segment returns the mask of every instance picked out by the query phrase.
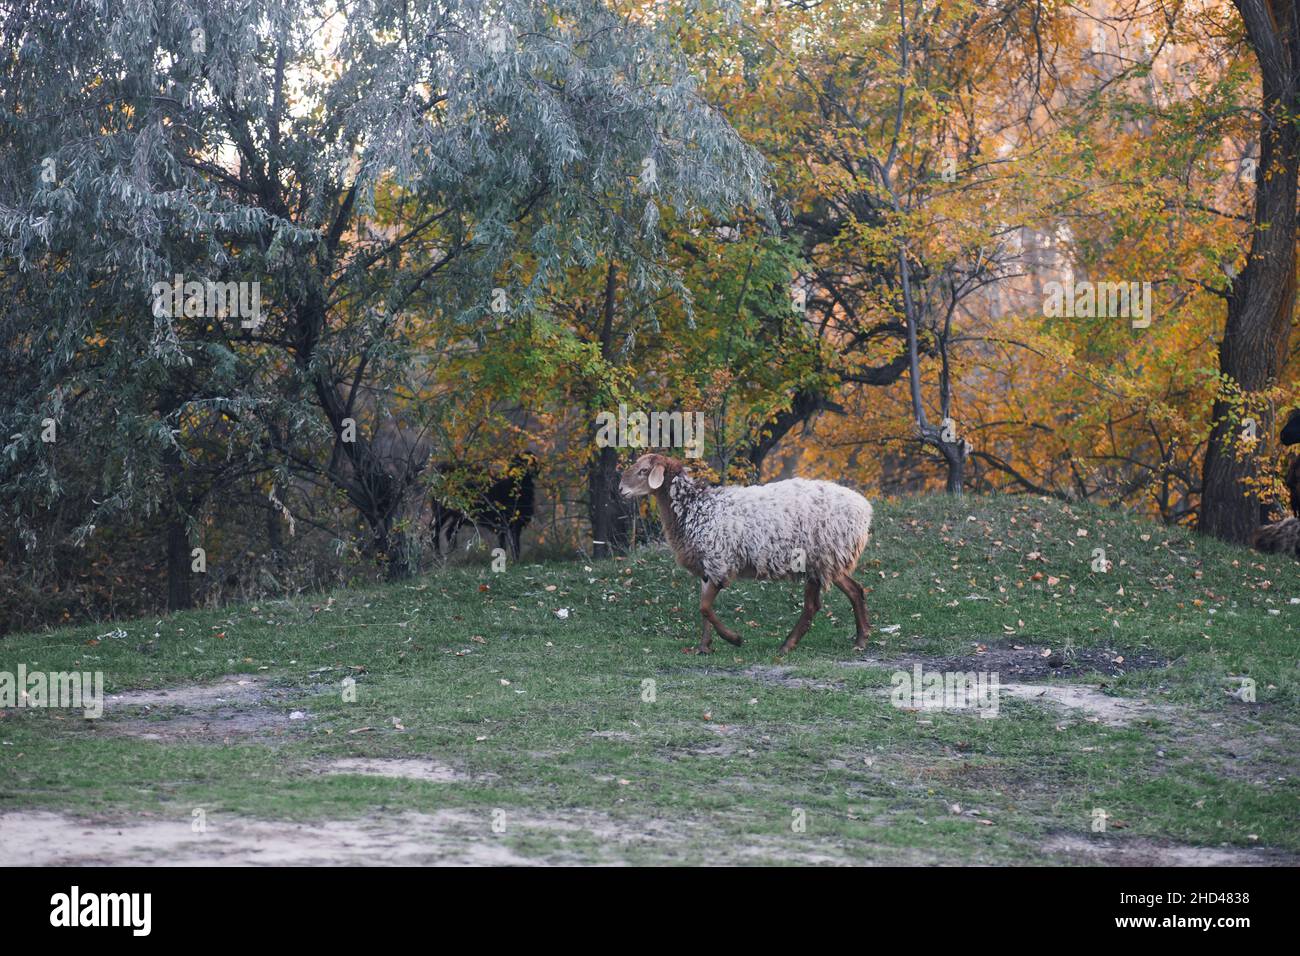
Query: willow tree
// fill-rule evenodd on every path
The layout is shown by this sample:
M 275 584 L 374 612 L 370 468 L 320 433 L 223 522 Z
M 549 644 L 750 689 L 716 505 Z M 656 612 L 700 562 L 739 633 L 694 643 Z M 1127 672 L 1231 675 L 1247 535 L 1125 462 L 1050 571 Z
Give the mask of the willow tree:
M 419 441 L 388 441 L 384 428 L 422 414 L 412 381 L 430 325 L 470 330 L 503 301 L 510 316 L 525 316 L 563 268 L 617 260 L 623 286 L 641 296 L 670 282 L 657 223 L 662 208 L 685 220 L 759 199 L 762 166 L 720 115 L 703 103 L 665 24 L 631 18 L 601 0 L 391 2 L 387 0 L 242 0 L 238 2 L 37 0 L 0 6 L 0 236 L 4 284 L 24 311 L 5 320 L 5 345 L 24 354 L 22 384 L 0 404 L 0 498 L 33 533 L 35 516 L 65 498 L 68 461 L 93 462 L 97 487 L 77 504 L 80 537 L 102 523 L 157 510 L 168 516 L 172 578 L 185 574 L 201 496 L 231 475 L 294 475 L 337 490 L 364 520 L 373 551 L 395 576 L 411 569 L 401 516 L 419 493 L 431 450 Z M 206 309 L 170 314 L 156 307 L 155 285 L 179 275 L 189 280 L 260 284 L 261 310 L 253 321 Z M 75 448 L 40 441 L 40 425 L 49 418 L 77 437 Z

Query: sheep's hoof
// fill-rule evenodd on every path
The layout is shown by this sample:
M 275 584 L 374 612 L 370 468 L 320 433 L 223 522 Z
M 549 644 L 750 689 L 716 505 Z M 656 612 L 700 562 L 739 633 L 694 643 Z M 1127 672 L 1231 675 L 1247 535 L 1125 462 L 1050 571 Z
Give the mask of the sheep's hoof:
M 858 637 L 853 644 L 854 650 L 861 651 L 866 651 L 868 648 L 868 637 L 865 635 Z
M 743 645 L 743 639 L 738 635 L 731 635 L 724 633 L 721 635 L 728 643 L 738 647 Z
M 791 644 L 787 643 L 783 643 L 777 652 L 777 657 L 783 657 L 794 651 L 797 645 Z
M 700 643 L 695 649 L 695 653 L 698 655 L 713 653 L 713 648 L 711 644 Z

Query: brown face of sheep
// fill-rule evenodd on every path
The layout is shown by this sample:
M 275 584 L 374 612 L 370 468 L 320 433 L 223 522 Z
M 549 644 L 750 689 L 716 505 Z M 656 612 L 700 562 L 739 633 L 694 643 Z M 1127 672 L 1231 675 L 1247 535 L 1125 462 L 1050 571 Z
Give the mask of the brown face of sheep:
M 663 456 L 656 454 L 648 454 L 640 457 L 622 473 L 619 488 L 621 494 L 626 497 L 642 497 L 653 493 L 663 486 L 668 472 L 672 470 L 672 462 Z

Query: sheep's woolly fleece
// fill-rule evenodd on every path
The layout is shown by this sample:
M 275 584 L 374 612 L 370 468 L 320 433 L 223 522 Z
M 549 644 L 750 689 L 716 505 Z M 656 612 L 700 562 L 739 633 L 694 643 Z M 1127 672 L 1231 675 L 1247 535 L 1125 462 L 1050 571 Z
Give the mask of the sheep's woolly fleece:
M 707 579 L 724 585 L 741 576 L 768 579 L 795 577 L 805 570 L 810 577 L 827 584 L 843 572 L 852 572 L 869 539 L 873 508 L 863 495 L 831 482 L 795 478 L 758 486 L 705 487 L 697 484 L 685 472 L 674 475 L 668 491 L 675 520 L 665 521 L 665 532 L 680 564 Z

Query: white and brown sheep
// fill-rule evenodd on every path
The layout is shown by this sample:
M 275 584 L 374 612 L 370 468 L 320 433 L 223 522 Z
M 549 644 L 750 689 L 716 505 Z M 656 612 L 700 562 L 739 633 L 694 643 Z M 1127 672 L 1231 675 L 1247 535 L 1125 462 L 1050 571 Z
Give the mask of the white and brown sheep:
M 795 649 L 820 607 L 822 589 L 832 582 L 844 592 L 853 606 L 856 624 L 855 649 L 865 649 L 870 631 L 864 588 L 851 576 L 868 541 L 873 508 L 863 496 L 845 487 L 826 481 L 792 479 L 756 486 L 709 487 L 693 481 L 680 461 L 658 454 L 646 454 L 621 474 L 620 493 L 631 498 L 654 494 L 666 536 L 679 564 L 702 579 L 700 609 L 703 620 L 698 654 L 712 651 L 711 628 L 731 644 L 740 645 L 743 640 L 719 620 L 712 606 L 719 592 L 737 578 L 780 579 L 806 574 L 804 605 L 800 618 L 780 649 L 782 655 Z

